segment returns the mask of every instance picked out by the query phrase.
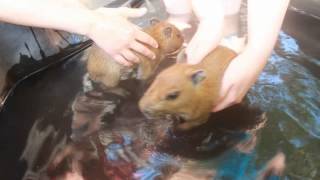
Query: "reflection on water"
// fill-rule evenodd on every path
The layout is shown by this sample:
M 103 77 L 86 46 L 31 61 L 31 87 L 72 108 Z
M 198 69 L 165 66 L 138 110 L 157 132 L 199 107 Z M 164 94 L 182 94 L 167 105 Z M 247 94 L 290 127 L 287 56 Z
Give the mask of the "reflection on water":
M 237 174 L 223 173 L 226 169 L 224 164 L 228 164 L 230 160 L 234 159 L 234 155 L 241 154 L 253 160 L 257 153 L 253 153 L 257 142 L 258 130 L 265 126 L 266 116 L 259 108 L 245 105 L 239 105 L 213 115 L 207 124 L 188 132 L 177 132 L 172 130 L 172 123 L 164 120 L 147 120 L 139 111 L 136 103 L 141 93 L 136 82 L 125 82 L 123 88 L 132 93 L 124 98 L 115 94 L 106 93 L 102 91 L 87 80 L 83 62 L 79 60 L 80 56 L 76 56 L 73 61 L 32 78 L 22 83 L 3 110 L 1 117 L 3 124 L 0 131 L 2 144 L 7 144 L 2 149 L 3 155 L 1 167 L 4 179 L 64 179 L 68 178 L 101 179 L 156 179 L 178 179 L 182 177 L 197 179 L 212 179 L 212 177 L 237 177 Z M 255 172 L 244 177 L 255 177 L 264 173 L 260 172 L 263 168 L 251 164 L 255 169 L 243 165 L 243 171 Z M 273 151 L 262 164 L 265 164 L 277 151 Z M 239 164 L 235 163 L 231 168 L 236 168 Z
M 100 165 L 100 178 L 121 179 L 173 179 L 185 177 L 196 179 L 229 178 L 238 178 L 239 173 L 225 173 L 225 171 L 234 168 L 238 169 L 237 162 L 242 161 L 243 157 L 238 158 L 232 157 L 240 155 L 251 158 L 257 141 L 256 133 L 266 124 L 266 115 L 257 108 L 244 105 L 235 106 L 212 116 L 210 122 L 188 132 L 176 132 L 172 127 L 172 123 L 165 120 L 148 120 L 138 111 L 136 95 L 131 90 L 131 95 L 125 99 L 109 92 L 105 94 L 98 89 L 84 87 L 90 91 L 77 94 L 72 106 L 73 113 L 72 124 L 72 135 L 74 141 L 70 143 L 58 153 L 51 163 L 49 174 L 54 178 L 58 177 L 66 179 L 68 174 L 72 172 L 85 179 L 93 179 L 91 170 L 87 168 L 88 161 Z M 280 163 L 284 164 L 283 160 L 279 162 L 272 162 L 270 167 L 262 169 L 253 165 L 253 170 L 249 168 L 250 174 L 243 177 L 254 179 L 260 175 L 262 180 L 274 175 L 279 177 L 283 170 L 276 167 Z M 226 151 L 230 151 L 228 156 L 220 160 L 217 167 L 201 167 L 200 159 L 213 158 Z M 103 118 L 106 122 L 100 127 L 95 124 L 101 123 Z M 248 170 L 246 163 L 242 171 Z M 190 158 L 196 158 L 190 164 Z M 230 160 L 234 162 L 230 169 Z M 84 85 L 91 84 L 85 80 Z M 192 170 L 192 172 L 186 171 L 186 169 Z M 95 179 L 99 178 L 95 174 Z
M 46 176 L 45 172 L 49 162 L 53 159 L 58 150 L 64 147 L 66 144 L 67 137 L 65 135 L 63 138 L 59 137 L 59 132 L 55 131 L 53 126 L 51 125 L 44 127 L 44 129 L 41 128 L 41 123 L 43 119 L 36 120 L 31 129 L 29 134 L 25 148 L 19 160 L 25 160 L 28 168 L 24 175 L 23 179 L 40 179 Z M 41 160 L 39 158 L 42 150 L 44 145 L 53 152 Z
M 271 175 L 278 175 L 275 170 L 256 166 L 253 161 L 256 156 L 255 150 L 258 132 L 266 124 L 266 116 L 259 108 L 242 104 L 213 115 L 208 123 L 188 132 L 177 132 L 172 129 L 172 123 L 164 120 L 148 120 L 138 111 L 137 101 L 141 92 L 137 91 L 137 82 L 130 82 L 136 85 L 134 89 L 128 81 L 123 88 L 132 93 L 125 98 L 116 94 L 107 93 L 98 88 L 87 79 L 81 62 L 74 61 L 63 66 L 49 71 L 38 77 L 25 82 L 12 98 L 10 102 L 5 108 L 2 115 L 6 119 L 16 119 L 15 123 L 21 123 L 21 117 L 31 121 L 38 117 L 34 122 L 30 130 L 26 129 L 20 132 L 25 135 L 26 143 L 20 159 L 16 163 L 24 167 L 19 174 L 25 179 L 69 179 L 73 178 L 88 179 L 177 179 L 181 178 L 198 179 L 217 179 L 245 177 L 254 179 L 259 176 L 263 176 L 262 180 Z M 22 106 L 21 101 L 26 102 L 33 100 L 32 106 Z M 16 112 L 32 112 L 21 116 L 17 113 L 11 114 L 10 109 Z M 8 172 L 13 173 L 16 169 L 12 165 Z M 273 151 L 273 155 L 268 157 L 263 165 L 277 152 Z M 15 161 L 8 156 L 4 161 Z M 271 167 L 276 167 L 277 163 L 273 163 Z M 67 76 L 56 77 L 67 73 Z M 4 177 L 12 177 L 11 173 Z M 237 169 L 241 171 L 237 172 L 231 169 Z M 247 174 L 240 176 L 241 172 Z M 77 84 L 70 88 L 73 83 Z M 10 136 L 15 135 L 9 132 Z M 15 137 L 11 139 L 20 139 Z

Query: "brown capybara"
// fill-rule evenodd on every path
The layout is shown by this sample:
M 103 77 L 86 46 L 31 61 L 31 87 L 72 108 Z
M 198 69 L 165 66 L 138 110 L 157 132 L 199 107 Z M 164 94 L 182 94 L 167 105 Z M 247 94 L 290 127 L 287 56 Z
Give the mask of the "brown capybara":
M 173 25 L 164 21 L 160 22 L 156 20 L 152 20 L 151 25 L 143 30 L 155 39 L 158 43 L 158 48 L 153 48 L 146 45 L 149 49 L 155 53 L 156 57 L 155 59 L 150 59 L 138 53 L 134 53 L 139 57 L 140 63 L 136 64 L 132 67 L 127 67 L 118 63 L 114 60 L 103 50 L 94 44 L 89 51 L 88 55 L 87 68 L 88 73 L 91 80 L 98 83 L 102 83 L 105 88 L 111 88 L 116 87 L 119 83 L 119 81 L 124 79 L 135 78 L 139 80 L 145 80 L 149 78 L 153 73 L 163 59 L 178 52 L 182 46 L 183 42 L 184 41 L 180 31 Z
M 233 58 L 237 56 L 237 53 L 230 49 L 223 46 L 219 46 L 208 54 L 199 64 L 191 65 L 184 63 L 177 63 L 161 72 L 156 78 L 140 100 L 139 105 L 141 111 L 147 116 L 155 118 L 166 117 L 164 118 L 175 119 L 177 123 L 176 128 L 180 130 L 186 130 L 200 125 L 206 122 L 214 105 L 217 103 L 221 86 L 221 81 L 224 73 L 227 67 Z M 180 62 L 186 58 L 182 56 L 183 50 L 178 56 L 177 62 Z

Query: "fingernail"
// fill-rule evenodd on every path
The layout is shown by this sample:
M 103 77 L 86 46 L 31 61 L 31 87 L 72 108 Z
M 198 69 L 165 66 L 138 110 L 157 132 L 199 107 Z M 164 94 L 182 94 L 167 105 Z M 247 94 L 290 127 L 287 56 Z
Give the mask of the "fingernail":
M 154 55 L 153 54 L 152 59 L 156 59 L 156 56 Z

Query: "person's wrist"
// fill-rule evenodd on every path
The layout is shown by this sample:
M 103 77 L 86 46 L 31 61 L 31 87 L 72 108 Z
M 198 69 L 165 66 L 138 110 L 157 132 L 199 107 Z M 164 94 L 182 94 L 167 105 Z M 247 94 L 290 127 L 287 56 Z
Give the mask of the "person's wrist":
M 83 30 L 82 28 L 83 32 L 82 31 L 83 35 L 90 37 L 92 36 L 92 32 L 95 27 L 96 29 L 96 27 L 99 23 L 100 18 L 96 13 L 94 10 L 91 10 L 87 9 L 85 13 L 87 14 L 87 18 L 83 25 Z
M 90 37 L 91 36 L 91 32 L 94 26 L 95 27 L 97 23 L 98 25 L 98 18 L 94 11 L 86 8 L 80 8 L 79 7 L 77 15 L 78 14 L 76 21 L 75 19 L 73 25 L 71 25 L 71 31 L 78 34 L 88 36 Z

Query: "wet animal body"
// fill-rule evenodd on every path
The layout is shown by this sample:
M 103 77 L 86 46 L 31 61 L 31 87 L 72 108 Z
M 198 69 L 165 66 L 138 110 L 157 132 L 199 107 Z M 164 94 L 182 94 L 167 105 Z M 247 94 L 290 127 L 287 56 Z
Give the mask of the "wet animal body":
M 103 50 L 96 45 L 93 45 L 89 51 L 87 65 L 87 69 L 90 79 L 97 83 L 101 83 L 105 88 L 109 88 L 117 87 L 120 80 L 128 79 L 133 78 L 140 80 L 145 80 L 149 78 L 154 72 L 162 60 L 169 56 L 176 54 L 181 47 L 184 41 L 180 31 L 174 26 L 164 21 L 160 22 L 156 20 L 152 20 L 151 23 L 152 25 L 144 29 L 144 31 L 155 39 L 158 43 L 159 47 L 157 48 L 153 48 L 146 45 L 156 55 L 156 59 L 150 59 L 138 53 L 134 53 L 139 57 L 140 63 L 131 67 L 127 67 L 122 65 L 118 63 L 114 60 Z
M 177 63 L 161 72 L 155 79 L 142 98 L 140 99 L 139 106 L 141 110 L 147 117 L 158 118 L 164 118 L 174 119 L 176 123 L 176 128 L 183 130 L 187 130 L 205 123 L 207 121 L 213 106 L 218 103 L 219 92 L 221 87 L 221 81 L 227 67 L 234 57 L 236 57 L 237 53 L 230 49 L 222 46 L 219 46 L 208 54 L 199 64 L 193 65 L 189 65 L 185 63 Z M 178 56 L 177 62 L 182 62 L 186 60 L 182 51 Z

